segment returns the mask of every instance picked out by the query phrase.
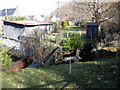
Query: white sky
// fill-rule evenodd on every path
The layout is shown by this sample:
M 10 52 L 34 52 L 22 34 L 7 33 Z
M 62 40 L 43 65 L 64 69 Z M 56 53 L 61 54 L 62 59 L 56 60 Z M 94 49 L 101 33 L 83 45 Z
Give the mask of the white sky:
M 16 8 L 14 7 L 19 6 L 19 15 L 29 15 L 44 14 L 48 14 L 52 11 L 56 9 L 54 8 L 57 8 L 57 1 L 63 2 L 70 1 L 72 0 L 0 0 L 0 10 L 8 8 Z
M 30 15 L 45 14 L 46 15 L 47 13 L 47 15 L 51 12 L 55 10 L 57 7 L 57 2 L 60 1 L 60 5 L 64 4 L 62 3 L 64 2 L 71 1 L 75 1 L 73 0 L 0 0 L 0 10 L 8 8 L 16 8 L 14 7 L 19 6 L 19 15 L 24 15 L 22 16 L 26 15 Z M 117 1 L 115 0 L 99 0 L 102 1 Z M 74 0 L 76 1 L 84 1 L 84 0 Z M 94 1 L 92 0 L 85 0 L 87 1 Z M 116 0 L 118 1 L 120 0 Z

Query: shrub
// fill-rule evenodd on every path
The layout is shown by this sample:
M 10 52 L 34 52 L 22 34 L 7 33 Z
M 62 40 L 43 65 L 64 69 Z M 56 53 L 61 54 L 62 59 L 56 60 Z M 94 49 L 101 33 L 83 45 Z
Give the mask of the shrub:
M 78 47 L 82 48 L 83 46 L 83 41 L 80 36 L 73 34 L 71 34 L 62 44 L 63 47 L 63 51 L 69 52 L 74 50 L 78 48 L 76 47 Z
M 52 51 L 54 47 L 52 43 L 49 42 L 49 40 L 48 35 L 46 35 L 41 32 L 40 33 L 41 30 L 38 31 L 36 28 L 35 31 L 32 33 L 31 38 L 32 36 L 31 40 L 29 39 L 28 38 L 28 43 L 29 47 L 33 52 L 34 53 L 33 57 L 33 61 L 38 64 L 38 67 L 44 66 L 45 65 L 44 61 L 46 56 L 48 56 L 48 54 Z
M 68 20 L 64 20 L 63 22 L 63 26 L 64 28 L 68 26 L 69 26 L 69 24 Z
M 82 49 L 81 50 L 80 54 L 79 54 L 81 58 L 85 61 L 89 61 L 94 60 L 95 56 L 95 52 L 93 51 L 94 47 L 92 44 L 93 43 L 87 43 L 89 42 L 85 43 Z
M 16 19 L 15 17 L 16 21 L 22 21 L 26 18 L 24 17 L 16 17 Z
M 5 69 L 3 68 L 8 68 L 9 66 L 13 64 L 12 61 L 12 57 L 11 59 L 10 55 L 7 54 L 7 49 L 2 47 L 0 47 L 0 61 L 2 64 L 2 68 Z

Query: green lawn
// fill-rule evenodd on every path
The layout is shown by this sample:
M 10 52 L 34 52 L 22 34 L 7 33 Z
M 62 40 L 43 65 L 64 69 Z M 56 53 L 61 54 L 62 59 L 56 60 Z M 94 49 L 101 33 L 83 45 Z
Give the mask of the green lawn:
M 69 71 L 69 64 L 53 65 L 53 66 L 37 68 L 27 68 L 20 71 L 11 71 L 13 72 L 7 71 L 3 71 L 2 74 L 2 81 L 3 88 L 34 88 L 38 87 L 43 88 L 115 88 L 117 87 L 118 79 L 118 66 L 117 68 L 118 61 L 120 58 L 119 59 L 113 58 L 108 57 L 108 58 L 99 59 L 95 61 L 87 62 L 76 62 L 72 64 L 72 73 L 70 76 Z

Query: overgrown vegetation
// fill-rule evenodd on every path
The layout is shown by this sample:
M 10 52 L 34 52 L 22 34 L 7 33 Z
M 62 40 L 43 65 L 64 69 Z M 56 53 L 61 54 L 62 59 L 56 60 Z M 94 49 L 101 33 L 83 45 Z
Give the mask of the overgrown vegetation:
M 66 28 L 65 27 L 69 26 L 69 24 L 68 20 L 64 20 L 62 26 L 62 27 Z
M 9 66 L 13 64 L 12 61 L 12 60 L 11 56 L 7 54 L 7 49 L 3 47 L 0 47 L 0 61 L 2 64 L 2 69 L 8 68 Z
M 40 32 L 36 29 L 31 35 L 31 39 L 28 39 L 28 44 L 30 49 L 31 47 L 31 49 L 34 53 L 33 60 L 34 58 L 34 62 L 38 64 L 39 66 L 40 67 L 44 65 L 44 60 L 47 55 L 55 48 L 53 44 L 49 41 L 48 36 L 49 35 L 44 34 L 46 33 L 41 30 L 41 32 Z

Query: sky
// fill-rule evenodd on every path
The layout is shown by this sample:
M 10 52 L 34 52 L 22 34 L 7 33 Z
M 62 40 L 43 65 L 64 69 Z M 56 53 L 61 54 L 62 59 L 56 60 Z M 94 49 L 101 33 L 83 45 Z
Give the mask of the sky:
M 70 1 L 75 1 L 73 0 L 0 0 L 0 10 L 8 8 L 15 8 L 17 5 L 19 8 L 19 14 L 20 16 L 31 15 L 44 15 L 42 14 L 47 15 L 51 14 L 49 13 L 55 10 L 58 6 L 57 2 L 59 1 L 61 6 L 63 4 Z M 113 0 L 99 0 L 102 1 L 115 1 Z M 77 1 L 84 1 L 84 0 L 74 0 Z M 90 0 L 85 0 L 89 2 Z M 91 2 L 92 1 L 94 0 L 91 0 Z
M 1 0 L 0 1 L 0 10 L 8 8 L 16 8 L 14 7 L 18 6 L 19 14 L 20 16 L 31 15 L 36 15 L 40 14 L 40 15 L 44 14 L 45 15 L 49 15 L 50 13 L 50 12 L 54 11 L 57 7 L 58 6 L 57 2 L 59 1 L 61 6 L 63 2 L 67 2 L 72 0 Z

